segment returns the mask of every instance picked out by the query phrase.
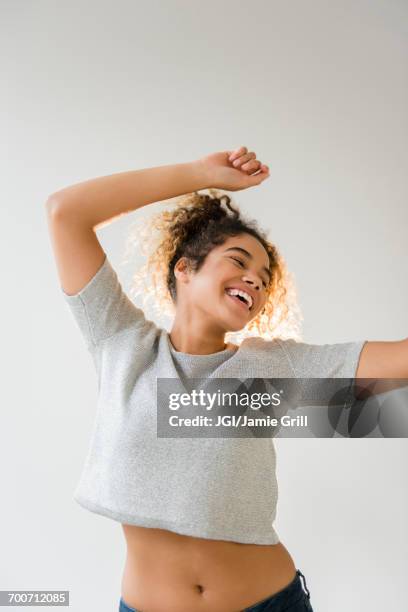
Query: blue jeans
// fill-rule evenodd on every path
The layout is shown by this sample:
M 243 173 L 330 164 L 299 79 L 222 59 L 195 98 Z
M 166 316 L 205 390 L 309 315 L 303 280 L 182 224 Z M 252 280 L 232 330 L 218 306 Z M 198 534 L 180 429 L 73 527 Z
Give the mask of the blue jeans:
M 298 570 L 296 570 L 296 575 L 292 582 L 283 589 L 269 597 L 258 602 L 241 612 L 314 612 L 310 602 L 310 593 L 307 587 L 304 575 Z M 121 597 L 120 599 L 119 612 L 143 612 L 134 608 L 128 606 Z M 300 578 L 301 576 L 303 580 L 303 585 Z

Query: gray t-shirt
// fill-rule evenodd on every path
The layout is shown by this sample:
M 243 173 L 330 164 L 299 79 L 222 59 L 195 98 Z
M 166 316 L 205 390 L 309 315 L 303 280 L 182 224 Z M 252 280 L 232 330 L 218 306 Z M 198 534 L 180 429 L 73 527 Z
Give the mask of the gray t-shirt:
M 157 438 L 156 381 L 158 377 L 180 379 L 206 377 L 246 379 L 250 378 L 355 377 L 359 357 L 365 341 L 318 345 L 279 339 L 268 341 L 257 337 L 246 338 L 237 349 L 228 349 L 209 355 L 192 355 L 176 351 L 172 345 L 167 331 L 145 318 L 144 313 L 127 296 L 106 255 L 102 266 L 82 290 L 73 296 L 61 291 L 74 316 L 93 359 L 98 377 L 98 402 L 92 435 L 81 477 L 73 498 L 86 509 L 122 523 L 169 530 L 188 536 L 255 544 L 275 544 L 280 541 L 274 527 L 278 497 L 274 438 Z

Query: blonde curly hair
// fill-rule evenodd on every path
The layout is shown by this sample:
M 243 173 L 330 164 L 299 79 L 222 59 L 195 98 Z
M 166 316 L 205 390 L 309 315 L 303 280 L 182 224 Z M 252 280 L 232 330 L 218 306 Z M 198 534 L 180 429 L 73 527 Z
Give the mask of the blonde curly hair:
M 157 313 L 174 316 L 177 296 L 174 267 L 181 256 L 186 257 L 194 271 L 198 271 L 208 254 L 214 247 L 223 243 L 230 236 L 248 233 L 256 238 L 264 247 L 268 254 L 271 279 L 267 287 L 267 298 L 263 310 L 240 331 L 226 333 L 226 340 L 240 340 L 249 336 L 257 336 L 272 340 L 274 337 L 301 339 L 300 329 L 303 318 L 298 304 L 293 278 L 276 246 L 269 241 L 265 233 L 260 230 L 256 222 L 243 217 L 239 210 L 232 203 L 230 196 L 214 189 L 209 189 L 209 194 L 194 192 L 173 199 L 169 209 L 160 211 L 147 219 L 140 219 L 133 227 L 126 244 L 127 254 L 134 251 L 141 252 L 147 258 L 147 262 L 134 274 L 130 293 L 135 296 L 141 294 L 145 305 L 150 298 Z

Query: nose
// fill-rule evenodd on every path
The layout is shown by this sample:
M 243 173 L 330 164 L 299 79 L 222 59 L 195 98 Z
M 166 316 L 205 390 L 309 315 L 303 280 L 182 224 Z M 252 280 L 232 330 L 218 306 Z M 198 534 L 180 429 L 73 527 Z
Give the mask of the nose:
M 261 281 L 255 277 L 251 277 L 247 275 L 246 274 L 243 278 L 244 282 L 245 282 L 251 285 L 254 289 L 259 290 L 260 290 L 261 285 Z

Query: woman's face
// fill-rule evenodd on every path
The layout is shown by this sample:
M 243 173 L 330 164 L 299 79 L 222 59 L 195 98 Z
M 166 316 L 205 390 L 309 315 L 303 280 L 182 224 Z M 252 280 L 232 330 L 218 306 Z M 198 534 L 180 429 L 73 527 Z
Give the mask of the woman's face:
M 269 267 L 269 258 L 267 252 L 260 242 L 250 234 L 243 233 L 237 236 L 228 237 L 223 244 L 213 248 L 207 256 L 200 270 L 196 272 L 189 272 L 180 265 L 180 260 L 174 269 L 178 283 L 177 288 L 178 294 L 177 305 L 187 316 L 201 314 L 216 323 L 225 331 L 239 331 L 263 309 L 267 298 L 267 288 L 270 276 Z

